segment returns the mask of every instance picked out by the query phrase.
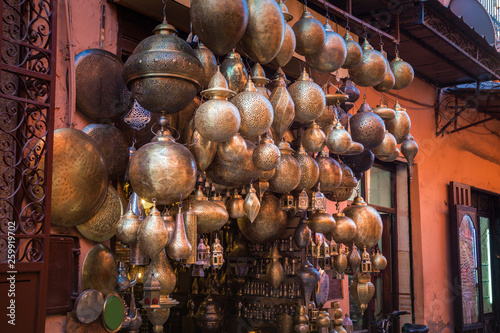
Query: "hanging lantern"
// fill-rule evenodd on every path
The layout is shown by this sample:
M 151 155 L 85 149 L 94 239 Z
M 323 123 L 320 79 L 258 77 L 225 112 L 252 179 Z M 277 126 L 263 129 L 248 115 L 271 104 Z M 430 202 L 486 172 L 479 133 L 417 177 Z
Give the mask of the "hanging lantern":
M 300 193 L 297 202 L 297 210 L 300 211 L 306 211 L 309 207 L 309 198 L 306 190 L 304 188 Z
M 226 206 L 226 208 L 230 218 L 234 219 L 241 218 L 245 216 L 244 203 L 242 196 L 238 194 L 237 190 L 235 189 L 233 194 L 231 198 L 227 201 Z
M 387 158 L 393 154 L 396 150 L 397 148 L 397 144 L 396 140 L 393 135 L 386 130 L 385 133 L 384 138 L 381 144 L 378 146 L 372 149 L 372 152 L 378 157 Z
M 228 85 L 228 88 L 236 93 L 236 94 L 244 90 L 248 80 L 248 74 L 245 66 L 242 61 L 240 54 L 234 50 L 228 54 L 224 60 L 221 66 L 220 71 L 226 80 Z
M 208 333 L 213 333 L 220 332 L 223 320 L 223 315 L 221 307 L 218 302 L 215 301 L 213 297 L 209 294 L 203 301 L 198 308 L 195 318 L 196 318 L 197 324 L 201 332 Z
M 161 127 L 153 141 L 141 147 L 134 156 L 130 164 L 129 174 L 132 187 L 139 197 L 151 203 L 155 198 L 158 204 L 163 205 L 168 205 L 177 202 L 180 197 L 186 198 L 192 191 L 196 183 L 197 169 L 195 159 L 189 150 L 182 145 L 175 142 L 168 131 L 164 129 L 167 124 L 165 115 L 161 115 L 159 122 Z
M 194 119 L 191 119 L 185 129 L 183 140 L 186 144 L 187 147 L 191 152 L 195 158 L 198 170 L 203 171 L 211 164 L 216 155 L 217 149 L 217 143 L 206 139 L 201 135 L 194 125 Z
M 400 155 L 400 151 L 399 148 L 396 148 L 396 149 L 392 154 L 387 157 L 379 157 L 380 160 L 384 162 L 392 162 L 396 160 L 399 156 Z
M 311 231 L 308 226 L 305 219 L 301 219 L 296 229 L 293 237 L 295 245 L 300 249 L 302 249 L 308 246 L 311 240 Z
M 288 64 L 293 57 L 296 47 L 296 37 L 294 32 L 292 28 L 287 24 L 285 24 L 285 35 L 282 46 L 279 51 L 275 57 L 271 62 L 272 65 L 279 67 L 283 67 Z
M 295 104 L 286 87 L 285 80 L 283 76 L 279 76 L 275 82 L 275 86 L 269 98 L 270 101 L 273 107 L 274 113 L 272 127 L 276 133 L 277 136 L 280 140 L 291 125 L 294 119 L 295 115 Z
M 356 196 L 351 205 L 342 210 L 344 214 L 353 220 L 357 227 L 357 233 L 353 240 L 355 245 L 361 248 L 365 247 L 370 248 L 374 246 L 381 238 L 383 230 L 383 226 L 381 218 L 378 212 L 374 208 L 367 205 L 364 201 L 362 197 Z
M 365 101 L 355 115 L 350 118 L 350 124 L 352 140 L 361 143 L 365 149 L 371 149 L 376 147 L 381 144 L 384 138 L 385 128 L 383 120 L 371 110 L 370 106 Z
M 352 172 L 356 175 L 364 172 L 370 169 L 373 164 L 375 159 L 375 155 L 369 150 L 365 150 L 360 153 L 356 155 L 344 155 L 344 159 L 347 165 L 351 168 Z
M 189 44 L 176 36 L 177 30 L 165 21 L 154 29 L 154 35 L 145 39 L 138 44 L 133 53 L 127 60 L 123 68 L 123 79 L 139 104 L 150 112 L 157 112 L 176 113 L 187 107 L 196 95 L 200 87 L 199 78 L 204 75 L 202 65 Z
M 166 248 L 168 256 L 172 259 L 179 260 L 184 259 L 188 259 L 191 253 L 192 249 L 192 245 L 190 244 L 186 234 L 186 230 L 182 212 L 181 211 L 181 203 L 179 203 L 179 211 L 176 216 L 176 222 L 172 240 L 168 243 Z
M 306 151 L 311 152 L 318 152 L 322 151 L 325 145 L 325 134 L 320 128 L 318 124 L 314 121 L 304 132 L 301 139 L 301 142 Z
M 369 253 L 366 250 L 366 248 L 364 248 L 361 258 L 361 272 L 364 274 L 370 274 L 372 271 L 372 264 Z
M 357 231 L 357 227 L 353 220 L 342 213 L 340 212 L 333 215 L 336 222 L 336 226 L 333 231 L 332 234 L 333 239 L 338 243 L 349 244 L 351 243 L 355 236 Z
M 400 58 L 398 53 L 396 50 L 396 56 L 390 64 L 390 69 L 393 71 L 395 79 L 394 89 L 398 90 L 403 89 L 409 86 L 413 80 L 414 76 L 414 72 L 412 66 Z
M 223 249 L 219 239 L 216 234 L 215 242 L 212 246 L 211 265 L 211 266 L 216 269 L 220 269 L 222 266 L 224 262 L 223 255 Z
M 412 179 L 413 169 L 413 165 L 416 154 L 417 155 L 419 148 L 412 135 L 408 134 L 402 142 L 401 147 L 401 151 L 402 153 L 405 157 L 408 163 L 408 167 L 410 182 Z
M 198 42 L 198 46 L 194 51 L 196 56 L 200 61 L 202 65 L 203 71 L 203 76 L 200 83 L 201 87 L 203 88 L 207 87 L 210 80 L 216 72 L 217 64 L 216 59 L 214 55 L 202 42 Z
M 349 289 L 351 295 L 352 295 L 362 314 L 364 314 L 364 311 L 367 309 L 369 301 L 373 298 L 375 291 L 375 286 L 371 283 L 371 279 L 370 275 L 366 275 L 361 273 L 356 273 Z
M 331 258 L 339 255 L 338 246 L 338 245 L 335 241 L 333 237 L 330 240 L 329 249 Z
M 246 215 L 252 224 L 254 222 L 260 210 L 261 206 L 260 202 L 255 190 L 252 185 L 251 183 L 250 186 L 249 191 L 245 198 L 244 203 L 244 210 Z
M 314 211 L 326 211 L 326 198 L 322 192 L 321 193 L 320 184 L 319 182 L 317 185 L 316 191 L 312 192 L 311 205 L 311 210 Z
M 267 97 L 263 96 L 255 87 L 253 82 L 249 79 L 244 90 L 231 99 L 231 101 L 238 109 L 241 117 L 240 134 L 247 139 L 255 138 L 267 132 L 270 128 L 273 122 L 273 108 Z
M 351 274 L 354 274 L 359 270 L 361 262 L 361 257 L 356 246 L 357 245 L 352 245 L 350 253 L 349 251 L 348 260 L 348 265 Z
M 408 115 L 405 108 L 402 108 L 399 104 L 397 100 L 396 103 L 393 109 L 394 109 L 396 113 L 394 118 L 386 121 L 386 127 L 389 132 L 394 135 L 398 144 L 402 143 L 404 138 L 410 133 L 411 125 L 410 117 Z
M 337 121 L 335 125 L 329 132 L 326 138 L 326 144 L 330 153 L 337 154 L 341 154 L 347 151 L 351 147 L 352 141 L 351 137 L 348 131 L 344 129 L 344 127 Z
M 165 250 L 162 250 L 156 257 L 152 259 L 150 264 L 144 273 L 145 278 L 153 274 L 155 278 L 159 281 L 161 286 L 161 290 L 160 303 L 164 300 L 168 298 L 173 291 L 177 282 L 176 274 L 170 265 L 166 255 Z
M 294 120 L 301 123 L 308 123 L 316 119 L 323 113 L 326 103 L 325 95 L 322 88 L 312 80 L 304 67 L 302 74 L 296 82 L 291 85 L 288 90 L 295 105 L 295 116 Z
M 339 255 L 335 257 L 334 264 L 335 269 L 340 275 L 344 274 L 345 271 L 348 265 L 348 260 L 344 250 L 342 249 L 341 248 Z
M 270 80 L 266 78 L 265 73 L 263 68 L 259 63 L 255 63 L 253 67 L 252 68 L 251 75 L 251 79 L 254 84 L 257 91 L 267 98 L 269 98 L 271 93 L 269 89 L 265 87 L 270 81 Z
M 324 26 L 325 36 L 325 40 L 323 45 L 319 52 L 306 56 L 306 62 L 314 69 L 320 72 L 329 73 L 336 71 L 344 64 L 347 54 L 346 44 L 343 38 L 333 30 L 327 19 L 327 20 Z
M 219 142 L 217 146 L 217 153 L 219 157 L 223 160 L 228 161 L 239 161 L 243 159 L 246 154 L 247 147 L 246 142 L 238 133 L 228 140 L 223 142 Z
M 381 100 L 380 104 L 373 108 L 373 112 L 383 119 L 385 122 L 385 120 L 389 120 L 394 118 L 396 113 L 393 109 L 389 108 L 384 100 Z
M 348 30 L 347 30 L 344 36 L 344 40 L 346 45 L 346 58 L 341 68 L 347 69 L 351 69 L 357 66 L 361 62 L 362 56 L 362 50 L 359 44 L 354 41 Z
M 190 15 L 193 31 L 207 47 L 217 55 L 222 56 L 226 54 L 234 48 L 245 32 L 248 22 L 248 8 L 247 1 L 243 0 L 192 0 L 190 10 Z
M 308 155 L 300 143 L 299 149 L 295 152 L 294 156 L 299 164 L 301 173 L 300 177 L 300 181 L 297 186 L 295 191 L 306 190 L 310 189 L 317 184 L 319 177 L 319 168 L 318 164 L 315 159 Z
M 381 53 L 373 49 L 372 47 L 366 38 L 362 47 L 363 52 L 361 62 L 355 67 L 349 70 L 349 74 L 353 82 L 362 87 L 371 87 L 376 85 L 383 81 L 386 73 L 386 61 Z
M 375 274 L 376 273 L 386 268 L 387 266 L 387 259 L 382 255 L 378 249 L 377 249 L 376 253 L 375 253 L 371 256 L 372 270 Z
M 278 198 L 271 194 L 266 192 L 261 202 L 261 207 L 257 217 L 252 224 L 247 217 L 238 219 L 238 226 L 242 234 L 249 240 L 256 243 L 263 244 L 275 241 L 277 239 L 281 236 L 286 227 L 287 221 L 287 213 L 281 210 L 280 202 Z
M 298 276 L 301 284 L 302 290 L 302 295 L 303 295 L 306 307 L 308 307 L 311 299 L 312 293 L 317 284 L 320 279 L 320 275 L 318 271 L 311 265 L 306 258 L 304 263 L 299 271 Z
M 323 47 L 326 37 L 325 30 L 319 21 L 313 17 L 309 11 L 304 7 L 304 11 L 301 17 L 293 26 L 293 30 L 295 34 L 296 38 L 296 52 L 302 56 L 317 54 Z
M 320 170 L 319 181 L 324 192 L 333 192 L 340 185 L 342 177 L 342 171 L 340 166 L 333 158 L 329 157 L 325 151 L 321 151 L 316 158 L 316 163 L 317 161 Z
M 290 194 L 290 193 L 286 193 L 282 195 L 281 200 L 280 198 L 281 209 L 287 211 L 296 209 L 295 208 L 295 201 L 293 195 Z
M 321 233 L 325 234 L 333 231 L 335 227 L 335 221 L 332 216 L 323 210 L 320 210 L 315 212 L 311 215 L 307 221 L 308 226 L 313 232 L 317 233 Z
M 141 222 L 137 216 L 131 210 L 127 210 L 127 211 L 120 219 L 116 225 L 115 230 L 116 228 L 116 237 L 122 242 L 128 245 L 132 244 L 137 242 L 137 232 L 141 224 Z
M 221 228 L 229 219 L 229 215 L 225 207 L 213 201 L 209 201 L 200 188 L 198 188 L 193 199 L 192 204 L 192 209 L 197 215 L 197 232 L 200 234 L 212 232 L 217 230 Z
M 309 318 L 307 315 L 307 307 L 303 305 L 298 305 L 298 310 L 295 315 L 294 320 L 294 331 L 297 332 L 309 332 Z
M 207 248 L 202 238 L 201 237 L 197 247 L 197 260 L 196 265 L 199 266 L 207 266 L 208 264 L 209 256 L 207 259 Z
M 234 91 L 228 89 L 227 82 L 217 67 L 217 72 L 212 78 L 209 84 L 209 88 L 201 92 L 202 96 L 210 99 L 202 104 L 196 111 L 194 119 L 196 128 L 205 139 L 216 142 L 220 142 L 228 140 L 232 137 L 237 134 L 241 123 L 241 118 L 237 108 L 226 99 L 235 95 Z
M 279 162 L 281 154 L 279 148 L 275 145 L 273 140 L 266 133 L 265 135 L 254 150 L 252 156 L 252 160 L 255 167 L 261 170 L 265 171 L 269 171 L 275 169 Z
M 159 282 L 155 277 L 154 274 L 151 274 L 146 281 L 143 286 L 143 292 L 144 294 L 143 299 L 141 302 L 144 308 L 150 309 L 155 308 L 160 308 L 160 294 L 161 286 Z
M 151 259 L 155 258 L 165 247 L 168 241 L 168 232 L 163 219 L 160 213 L 156 207 L 156 201 L 153 201 L 153 206 L 148 217 L 146 217 L 140 226 L 137 232 L 137 241 L 142 251 Z
M 381 48 L 380 52 L 383 56 L 385 60 L 386 66 L 386 72 L 383 80 L 378 84 L 374 86 L 374 89 L 380 92 L 386 92 L 392 89 L 393 89 L 395 82 L 395 78 L 390 66 L 390 65 L 387 59 L 387 53 Z
M 275 0 L 248 0 L 249 16 L 248 24 L 245 33 L 238 44 L 249 58 L 261 64 L 267 64 L 276 57 L 283 43 L 285 36 L 285 21 L 281 9 Z
M 183 219 L 184 219 L 187 238 L 191 246 L 191 250 L 190 254 L 185 263 L 188 265 L 192 265 L 196 264 L 197 258 L 197 252 L 195 247 L 196 245 L 198 232 L 197 234 L 197 213 L 191 209 L 193 208 L 190 203 L 188 210 L 184 214 Z
M 208 238 L 204 240 L 205 242 L 205 248 L 206 254 L 205 256 L 207 260 L 206 264 L 202 267 L 205 269 L 207 269 L 210 267 L 211 263 L 211 247 L 210 247 Z
M 340 202 L 348 200 L 351 197 L 354 190 L 357 187 L 358 183 L 357 179 L 354 176 L 353 172 L 349 166 L 342 162 L 340 164 L 342 172 L 342 179 L 339 187 L 332 192 L 325 195 L 329 200 L 334 201 Z
M 281 155 L 280 160 L 275 170 L 276 170 L 274 177 L 269 180 L 270 190 L 276 193 L 285 193 L 293 191 L 296 188 L 300 181 L 301 173 L 300 166 L 296 159 L 291 155 L 293 151 L 290 147 L 289 143 L 283 141 L 279 143 L 279 148 Z
M 267 267 L 266 272 L 266 278 L 269 283 L 275 289 L 279 288 L 285 280 L 285 276 L 283 267 L 278 259 L 283 258 L 279 253 L 278 248 L 276 244 L 274 244 L 270 252 L 267 257 L 272 260 Z

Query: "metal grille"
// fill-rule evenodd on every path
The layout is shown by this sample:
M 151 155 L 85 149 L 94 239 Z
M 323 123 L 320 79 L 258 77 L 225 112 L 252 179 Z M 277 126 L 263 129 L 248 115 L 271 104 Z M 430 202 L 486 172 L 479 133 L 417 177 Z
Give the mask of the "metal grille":
M 55 90 L 54 80 L 55 76 L 55 61 L 54 18 L 55 3 L 51 0 L 3 0 L 1 11 L 2 17 L 2 34 L 0 72 L 0 263 L 7 263 L 9 244 L 12 250 L 12 235 L 15 240 L 15 269 L 19 271 L 33 263 L 39 264 L 38 269 L 43 270 L 44 251 L 48 246 L 50 226 L 49 220 L 50 208 L 51 157 L 53 130 L 53 109 Z M 8 270 L 13 270 L 9 264 Z

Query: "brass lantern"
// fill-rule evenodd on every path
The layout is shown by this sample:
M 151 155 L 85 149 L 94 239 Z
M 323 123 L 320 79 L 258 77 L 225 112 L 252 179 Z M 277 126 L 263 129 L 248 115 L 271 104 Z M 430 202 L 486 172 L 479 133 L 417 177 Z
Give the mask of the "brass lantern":
M 295 105 L 295 121 L 302 123 L 309 123 L 321 116 L 324 111 L 326 104 L 326 99 L 325 94 L 322 88 L 312 80 L 304 67 L 302 74 L 297 81 L 290 86 L 288 90 L 291 97 Z
M 327 19 L 324 28 L 326 36 L 325 41 L 321 49 L 317 53 L 306 56 L 307 63 L 314 69 L 320 72 L 329 73 L 336 71 L 343 65 L 346 59 L 347 51 L 346 44 L 343 38 L 333 30 Z
M 161 293 L 160 295 L 161 287 L 160 283 L 155 277 L 153 273 L 148 278 L 144 284 L 143 288 L 144 294 L 143 299 L 141 302 L 144 308 L 160 308 L 160 301 Z
M 410 85 L 413 80 L 414 76 L 414 72 L 412 66 L 400 58 L 398 53 L 396 51 L 396 56 L 390 64 L 390 68 L 394 73 L 395 80 L 394 89 L 398 90 L 403 89 Z
M 346 48 L 347 52 L 346 54 L 346 58 L 342 67 L 343 68 L 347 69 L 351 69 L 355 67 L 361 62 L 362 56 L 362 50 L 359 44 L 355 41 L 353 39 L 348 30 L 345 34 L 344 36 L 344 40 L 346 44 Z
M 293 191 L 296 188 L 300 181 L 301 174 L 300 165 L 295 158 L 291 155 L 293 151 L 288 142 L 283 141 L 279 143 L 279 147 L 281 155 L 280 160 L 275 170 L 276 170 L 275 175 L 269 180 L 270 190 L 277 193 L 285 193 Z
M 293 26 L 293 30 L 295 34 L 296 38 L 296 52 L 301 55 L 313 55 L 318 53 L 323 47 L 326 38 L 325 33 L 325 29 L 317 19 L 313 17 L 306 7 L 301 17 Z
M 294 155 L 300 166 L 301 174 L 300 181 L 296 188 L 296 192 L 304 190 L 308 190 L 312 188 L 317 184 L 319 177 L 319 168 L 318 164 L 313 157 L 309 156 L 306 152 L 301 144 L 297 150 Z M 307 201 L 305 210 L 308 208 L 308 201 Z M 307 200 L 308 200 L 306 192 L 304 192 Z
M 316 163 L 317 161 L 320 170 L 319 181 L 324 192 L 326 193 L 331 192 L 338 188 L 341 182 L 342 178 L 342 170 L 338 162 L 336 162 L 333 158 L 329 157 L 325 151 L 321 151 L 316 158 Z
M 370 248 L 376 244 L 381 238 L 383 230 L 383 226 L 381 218 L 378 212 L 372 207 L 367 205 L 364 201 L 362 197 L 357 196 L 353 201 L 351 205 L 342 210 L 344 214 L 352 219 L 356 225 L 357 229 L 357 233 L 353 240 L 354 244 L 360 248 L 364 248 L 365 247 Z
M 369 87 L 374 86 L 382 82 L 385 76 L 387 69 L 386 59 L 384 57 L 379 51 L 374 50 L 372 46 L 371 46 L 366 38 L 362 47 L 363 50 L 361 62 L 355 67 L 349 70 L 350 77 L 351 77 L 353 82 L 362 87 Z
M 393 134 L 398 144 L 401 144 L 406 136 L 410 133 L 411 125 L 410 117 L 408 115 L 405 108 L 401 107 L 397 100 L 393 108 L 396 113 L 394 118 L 386 121 L 386 127 L 389 132 Z
M 224 261 L 223 256 L 223 249 L 219 239 L 216 234 L 215 242 L 212 246 L 211 265 L 211 266 L 216 269 L 220 269 L 222 266 Z
M 220 70 L 223 75 L 227 81 L 229 89 L 237 93 L 242 92 L 247 83 L 248 79 L 248 74 L 245 66 L 242 61 L 240 54 L 233 50 L 233 51 L 228 54 L 222 64 Z
M 363 274 L 358 272 L 354 276 L 353 281 L 349 289 L 351 295 L 352 295 L 362 314 L 364 314 L 364 312 L 367 308 L 370 301 L 373 297 L 375 292 L 375 288 L 371 281 L 370 275 Z
M 176 113 L 187 107 L 196 95 L 200 87 L 199 79 L 203 77 L 203 66 L 188 43 L 177 37 L 175 28 L 165 21 L 154 29 L 154 35 L 147 38 L 139 43 L 124 65 L 123 70 L 123 78 L 139 104 L 146 109 L 152 112 Z
M 384 139 L 385 130 L 385 126 L 383 121 L 377 114 L 373 113 L 371 107 L 365 102 L 361 106 L 356 114 L 350 118 L 350 124 L 352 140 L 361 143 L 365 149 L 371 149 L 376 147 L 381 144 Z

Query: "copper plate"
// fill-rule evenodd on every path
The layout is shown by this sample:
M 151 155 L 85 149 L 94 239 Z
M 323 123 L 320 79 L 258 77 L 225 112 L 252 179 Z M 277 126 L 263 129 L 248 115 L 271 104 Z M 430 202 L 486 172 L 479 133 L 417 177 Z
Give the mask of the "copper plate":
M 130 110 L 133 104 L 132 94 L 127 88 L 123 80 L 122 75 L 123 62 L 114 54 L 104 50 L 96 49 L 88 49 L 75 56 L 76 74 L 76 106 L 79 111 L 91 120 L 101 123 L 108 123 L 115 122 L 122 116 Z
M 82 268 L 81 281 L 82 290 L 91 289 L 99 290 L 102 294 L 107 294 L 113 291 L 117 282 L 118 271 L 115 259 L 110 249 L 106 246 L 102 244 L 96 245 L 90 250 L 85 258 Z
M 98 291 L 93 289 L 87 289 L 80 294 L 76 300 L 73 308 L 73 312 L 76 318 L 81 322 L 85 324 L 90 323 L 96 320 L 101 314 L 103 309 L 104 301 L 102 294 Z
M 85 223 L 77 226 L 78 231 L 85 237 L 90 240 L 99 242 L 108 240 L 116 234 L 116 225 L 123 214 L 123 207 L 121 199 L 117 191 L 110 185 L 108 188 L 106 198 L 103 204 L 95 216 Z

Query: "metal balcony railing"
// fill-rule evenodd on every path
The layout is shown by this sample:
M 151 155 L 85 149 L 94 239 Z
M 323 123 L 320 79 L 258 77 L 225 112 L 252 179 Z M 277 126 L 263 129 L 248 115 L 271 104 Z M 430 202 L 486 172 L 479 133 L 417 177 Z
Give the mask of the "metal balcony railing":
M 500 0 L 479 0 L 479 1 L 487 11 L 490 15 L 494 24 L 495 30 L 495 37 L 497 42 L 500 41 Z

